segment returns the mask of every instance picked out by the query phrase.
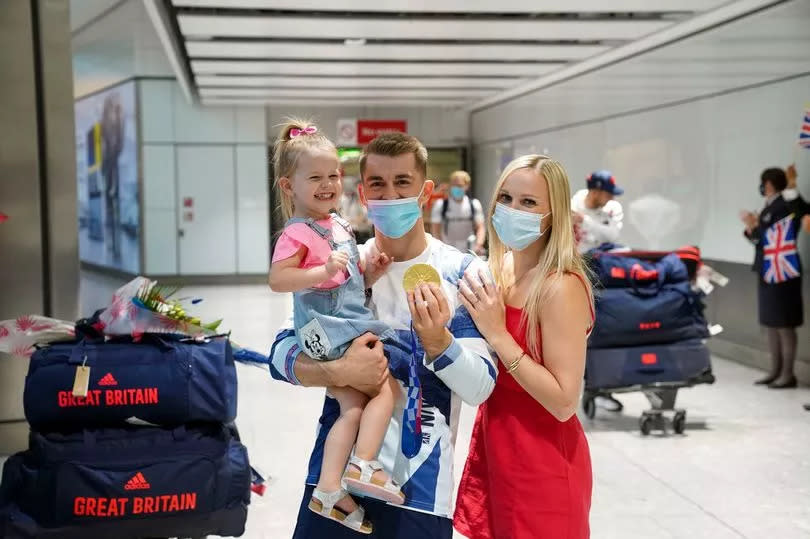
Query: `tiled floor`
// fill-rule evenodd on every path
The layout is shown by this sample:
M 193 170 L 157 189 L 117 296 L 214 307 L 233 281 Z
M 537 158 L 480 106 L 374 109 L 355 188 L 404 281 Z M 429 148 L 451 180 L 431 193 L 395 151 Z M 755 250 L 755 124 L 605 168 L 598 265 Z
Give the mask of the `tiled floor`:
M 719 539 L 734 538 L 791 539 L 810 538 L 810 414 L 801 408 L 802 402 L 810 402 L 810 389 L 776 391 L 752 387 L 756 372 L 732 362 L 716 359 L 714 365 L 718 383 L 682 391 L 678 403 L 689 411 L 686 436 L 639 435 L 637 418 L 647 401 L 639 394 L 621 396 L 626 408 L 621 416 L 599 411 L 594 421 L 585 420 L 594 466 L 595 485 L 591 522 L 593 539 Z M 245 537 L 252 539 L 283 539 L 291 535 L 324 390 L 298 388 L 275 382 L 263 370 L 240 366 L 239 417 L 237 422 L 254 463 L 271 478 L 266 496 L 253 498 Z M 190 287 L 184 292 L 206 298 L 197 311 L 204 319 L 222 317 L 238 343 L 267 352 L 275 331 L 292 304 L 287 296 L 272 294 L 266 286 L 235 286 L 231 287 Z M 83 308 L 88 313 L 108 299 L 111 281 L 85 276 L 82 285 Z M 457 445 L 457 470 L 463 465 L 475 410 L 464 407 Z

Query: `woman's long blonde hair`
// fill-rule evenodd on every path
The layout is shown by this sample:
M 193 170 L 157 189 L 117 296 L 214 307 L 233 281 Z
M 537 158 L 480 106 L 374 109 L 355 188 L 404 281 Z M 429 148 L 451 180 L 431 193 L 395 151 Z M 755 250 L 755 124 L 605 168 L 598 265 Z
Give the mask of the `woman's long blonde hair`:
M 503 270 L 503 265 L 507 249 L 494 230 L 492 219 L 496 206 L 498 195 L 506 179 L 517 170 L 530 169 L 545 178 L 548 186 L 551 216 L 543 219 L 542 225 L 550 222 L 544 233 L 549 239 L 538 260 L 538 270 L 534 277 L 523 310 L 522 325 L 528 324 L 528 345 L 530 355 L 539 359 L 542 354 L 540 332 L 540 315 L 543 306 L 564 274 L 571 273 L 581 276 L 588 300 L 592 304 L 593 298 L 586 265 L 577 250 L 574 235 L 570 202 L 571 195 L 567 173 L 560 163 L 544 155 L 531 154 L 519 157 L 510 162 L 503 171 L 495 188 L 489 210 L 488 222 L 489 244 L 489 265 L 496 282 L 504 292 L 513 282 L 506 282 Z
M 314 133 L 306 134 L 301 134 L 295 137 L 290 137 L 293 129 L 303 130 L 309 127 L 315 127 L 311 120 L 292 117 L 287 117 L 280 126 L 279 136 L 275 141 L 273 155 L 274 173 L 274 182 L 280 202 L 279 206 L 285 221 L 292 217 L 294 210 L 294 203 L 292 197 L 283 191 L 278 182 L 283 177 L 290 177 L 294 175 L 300 157 L 304 152 L 316 149 L 322 149 L 334 151 L 337 156 L 337 150 L 333 142 L 317 129 Z

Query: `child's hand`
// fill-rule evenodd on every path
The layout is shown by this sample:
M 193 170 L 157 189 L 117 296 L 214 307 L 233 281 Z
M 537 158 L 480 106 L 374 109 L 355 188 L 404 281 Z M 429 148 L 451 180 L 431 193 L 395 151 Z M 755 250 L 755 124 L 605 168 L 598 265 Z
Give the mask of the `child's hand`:
M 348 253 L 341 251 L 333 251 L 330 255 L 325 265 L 326 271 L 329 277 L 333 277 L 339 272 L 346 271 L 347 266 L 349 261 L 349 257 Z
M 393 259 L 384 253 L 379 252 L 375 251 L 369 253 L 364 273 L 365 283 L 367 288 L 371 287 L 388 269 L 393 261 Z

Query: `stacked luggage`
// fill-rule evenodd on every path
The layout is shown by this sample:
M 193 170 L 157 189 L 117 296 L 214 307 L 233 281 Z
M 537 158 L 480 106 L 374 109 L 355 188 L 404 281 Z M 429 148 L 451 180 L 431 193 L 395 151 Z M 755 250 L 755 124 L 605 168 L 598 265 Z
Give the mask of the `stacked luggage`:
M 5 464 L 0 489 L 0 538 L 112 538 L 238 536 L 244 532 L 252 476 L 247 454 L 232 423 L 236 417 L 237 381 L 230 341 L 225 337 L 190 339 L 168 334 L 145 334 L 136 341 L 129 337 L 110 340 L 82 333 L 77 326 L 77 339 L 40 348 L 32 357 L 25 385 L 24 410 L 32 429 L 28 450 L 12 456 Z
M 673 252 L 645 252 L 637 251 L 615 252 L 592 251 L 589 262 L 594 275 L 596 321 L 588 343 L 583 404 L 587 417 L 594 418 L 596 407 L 594 401 L 595 396 L 642 390 L 653 406 L 641 417 L 640 427 L 643 434 L 648 434 L 653 427 L 665 428 L 663 411 L 675 411 L 672 427 L 680 434 L 685 430 L 685 411 L 673 409 L 678 388 L 701 383 L 712 383 L 710 356 L 704 340 L 709 337 L 709 328 L 703 313 L 702 293 L 696 290 L 693 283 L 700 261 L 698 248 L 686 248 Z

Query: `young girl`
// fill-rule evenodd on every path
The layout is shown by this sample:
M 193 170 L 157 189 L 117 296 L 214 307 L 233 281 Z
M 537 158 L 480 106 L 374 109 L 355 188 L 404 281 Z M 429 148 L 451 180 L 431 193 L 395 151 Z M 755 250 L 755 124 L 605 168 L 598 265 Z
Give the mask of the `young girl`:
M 571 217 L 569 183 L 562 165 L 542 155 L 528 155 L 513 160 L 503 172 L 495 190 L 489 214 L 490 230 L 490 268 L 497 283 L 480 285 L 475 279 L 460 287 L 461 299 L 480 331 L 500 359 L 496 386 L 490 398 L 480 407 L 473 432 L 468 460 L 460 483 L 454 523 L 456 529 L 471 539 L 588 539 L 592 484 L 590 455 L 583 428 L 574 414 L 584 373 L 587 335 L 593 323 L 592 295 L 584 264 L 575 247 Z
M 312 358 L 327 361 L 340 358 L 354 339 L 366 333 L 373 333 L 382 341 L 392 338 L 394 333 L 388 326 L 378 321 L 365 305 L 365 290 L 386 270 L 391 261 L 383 253 L 368 262 L 364 278 L 363 264 L 349 224 L 334 213 L 343 192 L 336 146 L 308 122 L 292 119 L 283 127 L 274 149 L 275 180 L 281 196 L 283 216 L 288 220 L 274 250 L 269 279 L 271 288 L 277 292 L 294 292 L 294 323 L 301 350 Z M 373 526 L 365 517 L 364 510 L 353 501 L 343 485 L 358 493 L 398 504 L 404 503 L 404 496 L 399 487 L 375 460 L 390 421 L 399 387 L 391 375 L 371 399 L 354 387 L 331 387 L 327 390 L 339 403 L 340 415 L 326 438 L 320 477 L 309 504 L 311 510 L 361 533 L 370 534 Z M 349 459 L 356 438 L 355 454 Z

